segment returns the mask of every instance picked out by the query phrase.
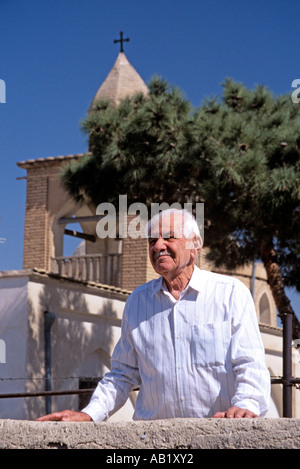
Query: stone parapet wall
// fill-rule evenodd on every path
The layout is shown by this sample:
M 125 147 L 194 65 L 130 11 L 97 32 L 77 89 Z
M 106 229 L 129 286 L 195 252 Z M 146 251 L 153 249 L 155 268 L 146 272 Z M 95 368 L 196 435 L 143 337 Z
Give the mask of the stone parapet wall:
M 100 423 L 89 422 L 77 423 L 21 421 L 15 420 L 0 420 L 0 449 L 104 449 L 113 451 L 121 449 L 174 450 L 210 449 L 300 449 L 300 419 L 266 419 L 175 419 L 156 421 Z

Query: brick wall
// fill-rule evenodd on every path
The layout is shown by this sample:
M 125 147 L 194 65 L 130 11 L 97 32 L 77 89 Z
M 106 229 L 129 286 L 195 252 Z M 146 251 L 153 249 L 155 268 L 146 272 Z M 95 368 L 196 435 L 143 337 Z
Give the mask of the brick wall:
M 47 210 L 48 190 L 48 177 L 47 173 L 43 172 L 39 168 L 30 170 L 27 173 L 26 215 L 25 216 L 24 243 L 24 248 L 23 269 L 35 267 L 47 269 L 48 265 L 48 242 L 49 238 L 48 233 L 48 214 Z
M 128 290 L 132 290 L 138 286 L 158 276 L 154 271 L 149 260 L 148 253 L 148 246 L 147 239 L 143 238 L 133 239 L 128 236 L 128 237 L 123 240 L 121 278 L 121 288 Z
M 58 179 L 61 166 L 63 160 L 59 159 L 45 160 L 19 163 L 19 166 L 27 170 L 26 205 L 24 228 L 24 240 L 23 269 L 36 267 L 42 269 L 49 270 L 50 264 L 52 235 L 49 223 L 50 216 L 49 197 L 49 187 L 51 179 Z

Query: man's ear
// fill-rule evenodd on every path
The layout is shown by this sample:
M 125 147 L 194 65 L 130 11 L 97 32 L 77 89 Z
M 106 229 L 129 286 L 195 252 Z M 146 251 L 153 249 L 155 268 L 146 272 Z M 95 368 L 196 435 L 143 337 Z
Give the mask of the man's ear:
M 202 248 L 203 244 L 202 238 L 199 236 L 195 236 L 193 240 L 194 245 L 194 249 L 200 250 Z
M 194 256 L 196 259 L 203 245 L 202 238 L 199 236 L 194 236 L 194 237 L 188 240 L 187 241 L 186 248 L 192 250 L 190 251 L 195 251 L 195 256 Z

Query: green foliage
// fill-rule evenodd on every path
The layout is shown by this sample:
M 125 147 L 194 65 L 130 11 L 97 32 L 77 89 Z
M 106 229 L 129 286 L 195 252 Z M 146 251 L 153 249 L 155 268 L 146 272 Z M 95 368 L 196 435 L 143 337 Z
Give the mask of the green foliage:
M 223 103 L 210 102 L 200 109 L 198 118 L 199 128 L 209 129 L 209 141 L 206 148 L 206 180 L 199 179 L 205 194 L 206 218 L 210 221 L 205 239 L 210 248 L 210 257 L 217 264 L 232 268 L 260 257 L 262 243 L 268 242 L 276 246 L 277 261 L 285 274 L 287 283 L 299 283 L 289 272 L 287 260 L 294 256 L 293 266 L 299 265 L 299 247 L 295 240 L 299 239 L 300 220 L 299 216 L 300 198 L 300 129 L 297 111 L 289 96 L 275 99 L 264 87 L 258 87 L 253 91 L 247 90 L 243 85 L 227 80 L 224 85 Z

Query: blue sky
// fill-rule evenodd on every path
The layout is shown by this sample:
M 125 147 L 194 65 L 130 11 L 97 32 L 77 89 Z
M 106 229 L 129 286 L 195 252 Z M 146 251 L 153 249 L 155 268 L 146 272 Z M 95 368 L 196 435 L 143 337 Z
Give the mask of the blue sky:
M 80 121 L 85 118 L 91 100 L 112 67 L 119 51 L 119 45 L 113 43 L 122 29 L 131 42 L 125 44 L 125 52 L 128 59 L 147 83 L 157 73 L 182 90 L 195 107 L 200 106 L 205 98 L 212 95 L 221 95 L 223 79 L 230 77 L 252 88 L 258 84 L 267 86 L 275 95 L 292 93 L 291 82 L 300 77 L 299 58 L 300 42 L 298 8 L 299 2 L 291 0 L 67 0 L 0 0 L 0 78 L 6 84 L 6 102 L 0 105 L 0 270 L 22 269 L 26 181 L 18 179 L 26 175 L 25 171 L 17 167 L 16 162 L 27 159 L 80 153 L 87 150 L 86 138 L 80 130 Z

